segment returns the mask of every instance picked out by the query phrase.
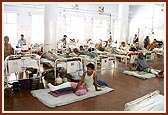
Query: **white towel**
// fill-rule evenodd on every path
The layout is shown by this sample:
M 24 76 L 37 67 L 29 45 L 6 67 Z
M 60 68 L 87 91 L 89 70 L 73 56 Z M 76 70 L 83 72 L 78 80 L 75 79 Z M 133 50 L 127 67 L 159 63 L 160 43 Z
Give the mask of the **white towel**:
M 107 58 L 103 58 L 101 61 L 101 69 L 108 69 L 109 68 L 109 64 L 108 66 L 109 62 L 109 59 Z
M 25 67 L 29 68 L 27 67 L 32 68 L 37 68 L 38 70 L 39 67 L 38 62 L 36 60 L 32 59 L 26 59 L 22 61 L 23 66 L 22 64 L 22 66 Z
M 77 61 L 77 66 L 78 76 L 80 76 L 80 78 L 83 74 L 83 66 L 81 61 Z
M 130 102 L 125 104 L 125 109 L 123 110 L 128 111 L 164 111 L 164 96 L 160 94 L 157 94 L 157 93 L 153 95 L 149 94 L 148 94 L 144 96 L 134 100 Z
M 71 62 L 67 62 L 67 73 L 72 73 L 77 72 L 77 62 L 75 61 L 69 61 Z
M 9 74 L 12 73 L 18 72 L 22 72 L 22 63 L 21 59 L 16 59 L 12 60 L 8 60 L 8 65 L 7 63 L 8 67 L 8 72 Z

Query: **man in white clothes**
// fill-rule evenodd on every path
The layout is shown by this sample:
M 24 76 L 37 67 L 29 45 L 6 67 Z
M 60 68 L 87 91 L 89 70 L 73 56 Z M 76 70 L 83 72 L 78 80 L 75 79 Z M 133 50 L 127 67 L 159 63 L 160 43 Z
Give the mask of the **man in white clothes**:
M 24 36 L 25 35 L 21 34 L 21 40 L 20 38 L 17 44 L 17 47 L 21 47 L 22 45 L 26 45 L 27 43 L 25 39 L 24 40 Z

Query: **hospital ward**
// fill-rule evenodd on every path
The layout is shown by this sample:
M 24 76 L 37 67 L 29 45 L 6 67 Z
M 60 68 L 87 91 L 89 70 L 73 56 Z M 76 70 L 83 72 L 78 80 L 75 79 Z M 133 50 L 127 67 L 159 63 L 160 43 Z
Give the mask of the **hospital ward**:
M 166 113 L 166 23 L 166 2 L 87 2 L 33 2 L 2 2 L 2 112 L 7 113 L 13 113 L 17 112 L 21 113 L 28 112 L 33 113 L 38 112 L 49 113 L 74 112 L 81 113 L 86 113 L 90 112 L 95 113 L 143 113 L 145 112 L 150 113 L 154 112 L 162 113 Z

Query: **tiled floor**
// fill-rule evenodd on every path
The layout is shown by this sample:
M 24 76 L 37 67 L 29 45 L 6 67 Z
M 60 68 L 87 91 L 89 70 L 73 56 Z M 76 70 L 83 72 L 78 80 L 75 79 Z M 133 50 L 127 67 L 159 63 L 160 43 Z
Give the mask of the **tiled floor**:
M 30 94 L 30 91 L 24 91 L 15 92 L 13 97 L 5 97 L 4 100 L 4 106 L 2 106 L 5 112 L 6 111 L 50 111 L 48 112 L 55 111 L 53 112 L 60 111 L 107 111 L 111 112 L 118 111 L 123 111 L 125 103 L 126 103 L 142 96 L 148 93 L 152 92 L 156 90 L 160 90 L 161 94 L 165 95 L 164 94 L 164 82 L 165 84 L 164 78 L 154 78 L 146 80 L 141 79 L 130 76 L 123 74 L 123 70 L 126 69 L 126 65 L 122 63 L 117 60 L 115 69 L 99 71 L 98 73 L 99 77 L 99 79 L 106 81 L 110 87 L 114 89 L 114 91 L 92 98 L 90 98 L 77 102 L 63 106 L 58 107 L 54 108 L 49 108 L 43 104 L 35 98 Z M 154 61 L 150 61 L 148 62 L 153 68 L 160 69 L 164 70 L 164 61 L 163 57 L 161 57 Z M 47 84 L 47 81 L 43 82 Z

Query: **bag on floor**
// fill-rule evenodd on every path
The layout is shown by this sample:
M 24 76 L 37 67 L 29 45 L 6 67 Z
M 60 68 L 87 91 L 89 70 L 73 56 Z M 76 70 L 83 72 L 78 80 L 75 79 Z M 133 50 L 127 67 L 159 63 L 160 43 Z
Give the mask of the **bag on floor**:
M 105 81 L 99 80 L 97 80 L 97 85 L 101 87 L 108 86 L 108 85 Z
M 133 71 L 137 71 L 138 70 L 138 66 L 134 63 L 133 62 L 130 66 L 130 70 Z
M 25 79 L 23 80 L 19 80 L 19 82 L 21 85 L 21 89 L 25 90 L 29 90 L 30 88 L 30 79 Z
M 13 82 L 12 85 L 12 90 L 15 91 L 20 91 L 21 90 L 21 86 L 20 82 Z
M 36 79 L 32 79 L 31 82 L 30 88 L 31 90 L 35 90 L 39 89 L 39 79 L 38 78 Z

